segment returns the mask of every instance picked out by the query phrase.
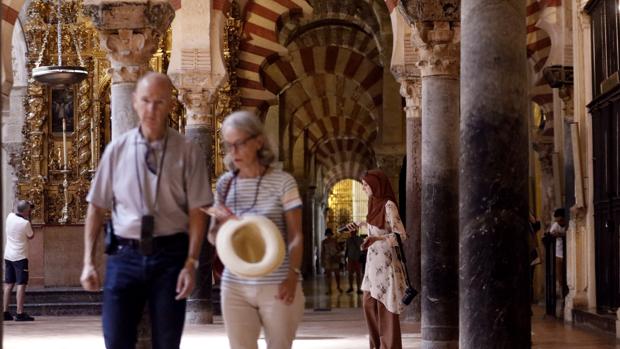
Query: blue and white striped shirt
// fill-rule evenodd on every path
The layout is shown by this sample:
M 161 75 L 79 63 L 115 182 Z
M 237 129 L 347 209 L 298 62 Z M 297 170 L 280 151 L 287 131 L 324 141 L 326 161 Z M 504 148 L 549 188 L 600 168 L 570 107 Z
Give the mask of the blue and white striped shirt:
M 260 177 L 248 178 L 233 177 L 232 172 L 227 172 L 218 179 L 216 186 L 216 205 L 223 202 L 236 215 L 240 217 L 247 215 L 259 215 L 268 218 L 279 228 L 286 245 L 288 237 L 285 216 L 286 211 L 300 208 L 302 204 L 297 184 L 293 176 L 279 169 L 269 168 L 263 177 L 259 188 L 257 188 Z M 281 266 L 269 275 L 253 278 L 240 277 L 225 269 L 222 278 L 222 284 L 233 283 L 248 285 L 271 284 L 278 284 L 286 279 L 289 269 L 289 257 L 287 249 L 284 261 Z M 224 198 L 226 187 L 230 181 L 230 187 L 226 198 Z

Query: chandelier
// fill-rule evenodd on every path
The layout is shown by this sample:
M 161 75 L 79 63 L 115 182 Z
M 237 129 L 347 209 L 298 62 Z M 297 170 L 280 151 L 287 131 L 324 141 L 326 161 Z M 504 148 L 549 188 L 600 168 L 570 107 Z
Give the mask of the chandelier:
M 88 76 L 88 72 L 84 67 L 84 63 L 80 53 L 78 42 L 76 37 L 72 36 L 79 62 L 81 66 L 63 66 L 62 57 L 62 27 L 63 17 L 61 9 L 62 0 L 58 0 L 57 7 L 57 65 L 44 66 L 40 66 L 43 57 L 43 53 L 47 44 L 47 39 L 50 31 L 46 32 L 38 59 L 32 71 L 32 76 L 36 81 L 53 86 L 69 86 L 78 83 L 83 80 Z

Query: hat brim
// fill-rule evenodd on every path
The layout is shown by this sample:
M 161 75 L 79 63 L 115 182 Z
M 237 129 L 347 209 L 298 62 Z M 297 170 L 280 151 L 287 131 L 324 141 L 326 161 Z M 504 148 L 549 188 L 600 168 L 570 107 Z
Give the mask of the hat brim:
M 216 248 L 220 259 L 227 269 L 236 275 L 242 277 L 260 277 L 270 274 L 282 264 L 285 256 L 285 247 L 281 232 L 271 220 L 261 216 L 246 216 L 240 219 L 230 219 L 220 228 L 216 238 Z M 247 258 L 248 253 L 261 256 L 258 260 L 254 261 Z

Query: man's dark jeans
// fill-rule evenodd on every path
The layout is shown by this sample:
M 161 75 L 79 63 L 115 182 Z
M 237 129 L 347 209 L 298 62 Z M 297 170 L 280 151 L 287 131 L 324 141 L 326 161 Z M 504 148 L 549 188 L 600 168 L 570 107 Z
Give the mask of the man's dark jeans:
M 166 244 L 160 245 L 152 256 L 144 256 L 135 248 L 131 246 L 120 246 L 115 254 L 108 256 L 103 299 L 103 329 L 106 348 L 111 349 L 134 349 L 137 341 L 137 328 L 146 303 L 148 304 L 151 317 L 153 349 L 179 349 L 184 323 L 186 304 L 185 300 L 178 301 L 174 299 L 176 295 L 176 288 L 179 272 L 183 267 L 187 256 L 188 246 L 188 239 L 187 234 L 178 234 L 178 238 L 166 239 Z

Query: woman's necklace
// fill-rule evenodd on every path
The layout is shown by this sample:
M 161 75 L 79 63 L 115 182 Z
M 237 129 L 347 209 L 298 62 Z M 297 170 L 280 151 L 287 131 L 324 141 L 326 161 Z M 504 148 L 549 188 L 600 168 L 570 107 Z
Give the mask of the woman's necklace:
M 233 212 L 234 212 L 236 216 L 241 216 L 246 213 L 253 209 L 256 204 L 260 188 L 260 185 L 265 174 L 267 170 L 267 167 L 261 174 L 257 182 L 254 198 L 252 205 L 248 208 L 238 213 L 237 210 L 237 187 L 238 171 L 235 175 L 233 181 L 234 179 L 234 187 L 233 208 Z

